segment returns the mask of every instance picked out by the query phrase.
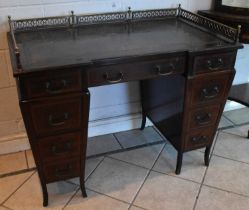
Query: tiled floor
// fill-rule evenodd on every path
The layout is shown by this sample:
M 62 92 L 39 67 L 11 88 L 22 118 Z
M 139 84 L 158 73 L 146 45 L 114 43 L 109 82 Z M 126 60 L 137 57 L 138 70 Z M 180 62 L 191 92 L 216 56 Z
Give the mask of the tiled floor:
M 137 130 L 102 136 L 89 139 L 88 155 L 95 156 L 101 153 L 99 157 L 88 159 L 86 167 L 86 183 L 88 198 L 83 199 L 80 192 L 78 179 L 73 179 L 48 185 L 49 197 L 49 205 L 46 209 L 87 210 L 121 210 L 125 209 L 134 210 L 238 210 L 249 210 L 249 141 L 246 137 L 249 126 L 244 119 L 245 111 L 237 111 L 236 116 L 232 113 L 225 113 L 220 124 L 211 158 L 210 166 L 206 168 L 203 162 L 203 150 L 194 151 L 184 154 L 182 173 L 178 176 L 174 174 L 176 159 L 176 152 L 172 146 L 167 143 L 162 143 L 162 137 L 151 127 L 142 132 Z M 42 209 L 42 196 L 39 181 L 31 151 L 27 151 L 9 155 L 0 156 L 0 177 L 0 210 L 36 210 Z M 123 152 L 110 153 L 115 150 Z M 134 149 L 124 150 L 135 146 Z M 140 146 L 146 144 L 146 148 Z

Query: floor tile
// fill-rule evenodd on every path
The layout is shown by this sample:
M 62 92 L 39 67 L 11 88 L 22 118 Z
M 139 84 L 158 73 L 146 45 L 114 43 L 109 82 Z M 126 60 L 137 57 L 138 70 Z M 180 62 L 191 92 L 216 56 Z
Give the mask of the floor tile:
M 196 183 L 190 181 L 186 181 L 175 177 L 169 176 L 155 172 L 151 172 L 145 183 L 142 188 L 137 197 L 134 203 L 137 207 L 138 206 L 142 207 L 146 209 L 157 210 L 188 210 L 192 209 L 197 196 L 200 185 Z
M 249 125 L 245 125 L 241 126 L 238 126 L 228 129 L 223 130 L 223 132 L 232 134 L 246 138 L 247 138 L 248 135 Z
M 109 135 L 105 135 L 89 138 L 87 148 L 87 156 L 95 155 L 117 150 L 121 149 L 120 145 L 119 144 L 115 138 L 112 134 L 107 134 Z
M 9 210 L 9 209 L 3 206 L 0 206 L 0 210 Z
M 162 138 L 153 127 L 147 127 L 142 131 L 138 129 L 134 130 L 127 131 L 114 134 L 118 139 L 121 144 L 124 148 L 128 148 L 136 146 L 154 142 L 163 140 L 162 139 Z
M 130 205 L 120 201 L 118 201 L 107 196 L 99 194 L 89 190 L 87 190 L 87 193 L 88 197 L 83 199 L 80 191 L 75 196 L 66 207 L 65 210 L 111 210 L 127 210 L 129 206 Z
M 128 210 L 144 210 L 144 209 L 134 206 L 133 206 Z
M 213 156 L 211 160 L 209 168 L 208 167 L 207 173 L 205 177 L 204 184 L 215 187 L 232 192 L 249 196 L 249 165 L 245 163 L 241 163 L 236 161 L 230 160 L 215 156 Z
M 133 150 L 128 151 L 120 153 L 114 154 L 115 155 L 110 155 L 110 157 L 120 160 L 137 165 L 143 167 L 150 169 L 151 169 L 162 149 L 164 145 L 165 144 L 160 144 L 158 145 L 150 146 Z
M 62 209 L 62 208 L 69 200 L 75 192 L 77 189 L 76 190 L 76 185 L 65 183 L 67 182 L 57 182 L 52 184 L 46 185 L 48 186 L 49 200 L 49 204 L 48 208 L 43 208 L 42 203 L 43 199 L 40 184 L 37 173 L 35 173 L 30 179 L 11 196 L 4 204 L 5 206 L 15 210 L 31 210 L 50 209 L 54 210 L 55 209 Z
M 197 204 L 195 210 L 244 210 L 248 210 L 249 204 L 249 198 L 247 197 L 241 196 L 231 193 L 215 189 L 209 187 L 203 186 L 201 190 Z
M 218 128 L 223 128 L 233 126 L 233 123 L 229 121 L 229 120 L 222 116 L 219 124 Z
M 201 183 L 205 173 L 206 167 L 204 164 L 204 154 L 198 151 L 193 151 L 185 153 L 184 153 L 181 173 L 180 175 L 176 175 L 175 173 L 177 157 L 177 153 L 173 146 L 166 144 L 165 148 L 164 149 L 156 163 L 153 168 L 154 171 L 158 171 L 159 172 L 168 174 L 187 179 Z
M 5 155 L 1 155 L 0 158 L 0 175 L 25 169 L 27 169 L 27 165 L 26 161 L 25 152 L 17 152 L 19 153 L 14 153 Z
M 100 162 L 101 161 L 102 161 L 104 157 L 100 157 L 96 158 L 93 158 L 86 160 L 85 177 L 85 181 L 97 166 Z M 73 182 L 73 183 L 78 185 L 80 184 L 79 182 L 79 178 L 74 178 L 72 179 L 68 180 L 72 182 Z
M 233 111 L 224 112 L 224 115 L 235 124 L 237 125 L 249 122 L 249 109 L 247 108 L 241 108 L 243 109 L 231 110 Z
M 33 172 L 27 172 L 29 173 L 25 173 L 17 175 L 10 176 L 2 178 L 0 178 L 0 204 L 8 198 L 13 192 L 31 176 Z
M 214 152 L 216 155 L 244 162 L 249 163 L 249 139 L 231 134 L 221 132 L 218 137 L 215 147 Z
M 36 166 L 34 159 L 33 154 L 31 150 L 27 150 L 26 153 L 28 164 L 28 168 L 35 168 Z
M 116 160 L 108 158 L 105 158 L 103 162 L 99 165 L 92 175 L 89 178 L 86 183 L 86 187 L 93 190 L 127 202 L 131 202 L 138 190 L 142 184 L 148 172 L 146 169 L 132 165 Z

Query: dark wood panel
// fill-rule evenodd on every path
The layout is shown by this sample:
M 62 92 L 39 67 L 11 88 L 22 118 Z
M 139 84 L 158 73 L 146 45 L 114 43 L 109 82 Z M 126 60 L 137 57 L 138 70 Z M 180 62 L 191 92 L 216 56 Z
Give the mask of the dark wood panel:
M 79 156 L 81 151 L 80 147 L 81 145 L 81 133 L 79 132 L 74 132 L 76 133 L 71 133 L 60 135 L 39 139 L 37 140 L 38 142 L 39 154 L 43 162 L 49 162 L 53 161 L 64 158 L 65 160 L 74 156 Z
M 81 71 L 77 69 L 68 69 L 70 70 L 54 71 L 49 71 L 45 72 L 42 74 L 36 73 L 38 74 L 33 74 L 22 77 L 19 78 L 20 85 L 22 86 L 21 91 L 22 98 L 25 99 L 41 97 L 47 96 L 51 96 L 73 92 L 80 92 L 82 88 L 81 81 L 82 81 L 81 76 Z
M 220 110 L 220 105 L 218 104 L 216 105 L 206 106 L 198 109 L 194 109 L 189 112 L 188 119 L 189 119 L 188 124 L 189 127 L 187 128 L 191 129 L 195 128 L 204 127 L 208 126 L 213 125 L 216 123 Z
M 184 139 L 185 145 L 185 150 L 192 150 L 203 147 L 210 145 L 210 144 L 213 140 L 213 133 L 215 132 L 214 127 L 210 127 L 206 128 L 205 126 L 205 128 L 201 128 L 194 130 L 193 130 L 189 133 L 185 135 Z
M 43 169 L 46 182 L 48 183 L 71 178 L 75 177 L 80 176 L 80 170 L 81 166 L 80 165 L 79 157 L 72 159 L 63 159 L 63 161 L 54 162 L 44 165 Z
M 32 123 L 34 131 L 37 136 L 44 136 L 52 134 L 57 134 L 63 131 L 63 132 L 72 130 L 81 129 L 81 115 L 83 115 L 82 110 L 83 106 L 84 106 L 82 102 L 83 98 L 81 97 L 69 98 L 65 98 L 61 97 L 63 98 L 59 98 L 29 103 L 30 116 L 32 120 Z
M 232 51 L 234 52 L 218 54 L 215 53 L 207 55 L 196 56 L 194 60 L 194 72 L 197 74 L 203 73 L 207 73 L 224 70 L 228 70 L 233 69 L 236 57 L 236 52 Z
M 230 72 L 232 71 L 228 71 L 227 73 L 222 72 L 219 74 L 212 73 L 204 76 L 202 77 L 197 77 L 192 80 L 190 86 L 191 84 L 192 91 L 191 89 L 192 94 L 191 99 L 191 106 L 196 106 L 200 105 L 218 103 L 222 101 L 224 96 L 226 93 L 227 88 L 230 77 Z
M 124 63 L 126 64 L 112 65 L 91 69 L 89 71 L 89 85 L 92 86 L 111 84 L 135 80 L 139 80 L 152 78 L 184 73 L 186 65 L 186 60 L 185 56 L 176 56 L 172 55 L 165 56 L 165 58 L 163 59 L 146 61 L 142 62 Z

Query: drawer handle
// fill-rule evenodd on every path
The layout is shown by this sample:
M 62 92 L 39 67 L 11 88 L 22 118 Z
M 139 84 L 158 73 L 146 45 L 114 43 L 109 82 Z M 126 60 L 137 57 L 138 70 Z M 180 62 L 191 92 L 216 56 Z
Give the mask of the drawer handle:
M 104 77 L 108 83 L 114 84 L 115 83 L 121 82 L 123 79 L 123 73 L 121 72 L 118 73 L 117 78 L 110 78 L 109 74 L 106 72 L 104 75 Z
M 63 79 L 59 82 L 54 84 L 53 85 L 51 81 L 46 82 L 46 91 L 51 94 L 57 94 L 62 92 L 63 90 L 67 85 L 67 81 L 64 79 Z
M 69 117 L 69 114 L 67 113 L 63 113 L 62 117 L 60 116 L 49 115 L 49 120 L 48 118 L 49 125 L 54 127 L 56 126 L 60 126 L 65 124 Z
M 66 143 L 65 143 L 63 147 L 64 148 L 57 147 L 57 145 L 52 145 L 52 148 L 51 149 L 53 154 L 55 155 L 59 155 L 65 153 L 66 153 L 71 150 L 73 143 L 74 142 L 70 141 Z
M 194 137 L 193 136 L 192 141 L 196 143 L 202 142 L 206 142 L 208 139 L 208 137 L 207 136 L 200 136 L 196 137 Z
M 209 100 L 214 98 L 218 96 L 219 92 L 220 92 L 218 86 L 215 86 L 211 88 L 206 88 L 202 89 L 201 94 L 201 95 L 203 99 L 207 99 Z
M 67 168 L 62 169 L 58 169 L 58 168 L 55 169 L 55 173 L 56 177 L 63 177 L 69 174 L 70 174 L 72 167 L 72 166 L 68 164 L 66 167 Z
M 218 58 L 218 59 L 214 61 L 213 59 L 213 61 L 209 60 L 207 61 L 208 69 L 212 71 L 214 71 L 218 70 L 222 68 L 224 63 L 222 59 L 223 58 Z
M 166 76 L 172 74 L 176 68 L 174 64 L 172 64 L 172 63 L 168 65 L 168 68 L 165 68 L 170 70 L 165 72 L 161 69 L 163 68 L 159 65 L 156 65 L 155 67 L 156 71 L 159 76 Z
M 197 115 L 195 118 L 195 119 L 199 126 L 200 125 L 205 125 L 210 123 L 212 115 L 211 113 L 207 113 L 205 114 Z

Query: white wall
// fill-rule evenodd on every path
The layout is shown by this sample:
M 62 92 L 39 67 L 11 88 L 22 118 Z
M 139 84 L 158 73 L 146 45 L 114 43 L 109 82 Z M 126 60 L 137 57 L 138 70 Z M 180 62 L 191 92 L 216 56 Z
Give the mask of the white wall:
M 25 130 L 23 126 L 22 120 L 18 105 L 15 84 L 12 78 L 8 55 L 8 47 L 6 41 L 5 34 L 8 29 L 7 20 L 7 15 L 11 15 L 14 18 L 26 18 L 61 15 L 67 15 L 72 9 L 77 14 L 113 11 L 125 11 L 130 5 L 133 10 L 176 7 L 178 3 L 181 3 L 183 8 L 193 11 L 201 9 L 209 9 L 211 6 L 211 0 L 181 0 L 177 1 L 173 0 L 0 0 L 0 153 L 28 148 L 29 146 L 25 137 Z M 138 127 L 140 123 L 140 109 L 139 87 L 137 82 L 131 82 L 131 83 L 100 87 L 90 89 L 91 93 L 91 104 L 89 136 L 90 136 L 134 128 Z M 236 77 L 235 83 L 247 82 L 249 79 L 249 72 L 246 67 L 247 57 L 249 53 L 249 46 L 239 53 L 238 60 L 236 66 L 239 72 Z

